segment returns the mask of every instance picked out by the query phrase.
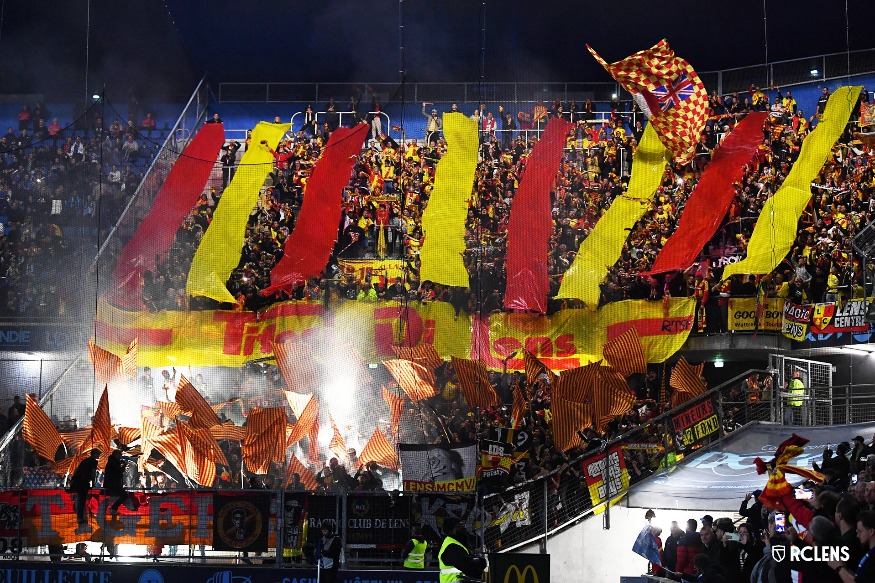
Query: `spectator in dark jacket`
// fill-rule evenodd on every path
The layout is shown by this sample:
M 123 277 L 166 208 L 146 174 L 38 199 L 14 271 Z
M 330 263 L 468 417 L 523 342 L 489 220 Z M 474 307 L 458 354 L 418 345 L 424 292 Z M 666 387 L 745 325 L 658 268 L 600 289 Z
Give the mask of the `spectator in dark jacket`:
M 698 522 L 694 519 L 687 520 L 687 529 L 683 536 L 678 543 L 677 550 L 677 558 L 676 571 L 688 577 L 695 577 L 695 570 L 694 559 L 696 555 L 703 551 L 704 548 L 697 528 Z
M 763 506 L 759 499 L 762 490 L 755 490 L 745 495 L 738 512 L 743 517 L 744 517 L 753 530 L 761 531 L 765 529 L 766 525 L 763 516 Z M 748 509 L 748 504 L 752 498 L 755 503 Z
M 666 539 L 664 546 L 663 566 L 670 571 L 675 571 L 676 569 L 678 556 L 678 544 L 684 533 L 680 528 L 675 520 L 673 521 L 670 530 L 670 534 Z

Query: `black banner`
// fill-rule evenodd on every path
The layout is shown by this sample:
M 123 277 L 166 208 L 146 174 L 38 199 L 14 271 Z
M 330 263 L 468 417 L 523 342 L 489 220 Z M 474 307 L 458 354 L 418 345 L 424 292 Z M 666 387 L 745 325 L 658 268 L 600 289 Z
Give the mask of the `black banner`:
M 710 436 L 718 434 L 720 427 L 717 402 L 713 396 L 701 401 L 697 401 L 671 417 L 672 431 L 677 449 L 681 451 L 700 443 Z
M 489 583 L 550 583 L 550 555 L 546 554 L 522 553 L 489 553 Z
M 308 496 L 304 494 L 285 493 L 283 500 L 284 507 L 283 520 L 283 547 L 289 549 L 298 549 L 302 548 L 303 526 L 304 514 L 306 510 Z
M 433 542 L 441 541 L 447 533 L 443 525 L 449 519 L 453 521 L 460 521 L 464 523 L 470 535 L 478 534 L 479 516 L 475 507 L 475 497 L 471 495 L 460 495 L 454 496 L 435 494 L 420 494 L 415 497 L 415 501 L 412 507 L 412 515 L 414 522 L 422 527 L 425 538 Z
M 90 563 L 65 560 L 61 562 L 39 562 L 5 561 L 0 575 L 3 582 L 69 583 L 74 581 L 97 583 L 126 582 L 137 583 L 242 583 L 248 581 L 275 581 L 285 583 L 317 583 L 317 571 L 314 567 L 300 568 L 281 568 L 261 566 L 251 567 L 226 566 L 222 565 L 202 566 L 157 563 L 123 564 Z M 366 580 L 372 583 L 438 583 L 438 571 L 429 570 L 340 569 L 337 580 L 342 583 L 361 583 Z
M 480 454 L 481 460 L 477 470 L 478 474 L 478 480 L 496 481 L 509 476 L 512 465 L 512 455 L 514 451 L 514 445 L 504 442 L 488 440 L 480 440 Z
M 385 494 L 376 496 L 364 495 L 349 495 L 345 528 L 347 549 L 400 549 L 408 542 L 410 534 L 410 511 L 411 497 Z M 318 532 L 323 521 L 327 521 L 336 527 L 339 509 L 334 496 L 312 496 L 306 501 L 308 516 L 308 528 L 310 533 Z
M 255 495 L 250 494 L 245 497 L 217 494 L 214 497 L 214 531 L 213 546 L 216 550 L 231 551 L 259 551 L 263 552 L 268 550 L 268 538 L 270 515 L 271 494 Z

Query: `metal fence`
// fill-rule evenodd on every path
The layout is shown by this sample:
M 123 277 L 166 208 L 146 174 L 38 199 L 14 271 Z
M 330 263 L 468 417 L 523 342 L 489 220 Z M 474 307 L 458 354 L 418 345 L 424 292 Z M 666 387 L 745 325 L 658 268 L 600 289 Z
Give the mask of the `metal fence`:
M 437 103 L 535 103 L 539 101 L 550 102 L 554 100 L 608 102 L 623 93 L 618 84 L 609 82 L 458 82 L 454 83 L 411 83 L 405 86 L 405 99 L 413 103 L 425 101 Z M 843 52 L 722 70 L 698 72 L 706 87 L 716 89 L 720 95 L 748 90 L 751 85 L 763 87 L 778 86 L 785 87 L 875 72 L 875 48 L 856 51 Z M 330 97 L 347 96 L 364 91 L 363 100 L 375 95 L 384 103 L 388 103 L 400 89 L 397 83 L 220 83 L 218 89 L 218 102 L 258 102 L 267 103 L 328 101 Z

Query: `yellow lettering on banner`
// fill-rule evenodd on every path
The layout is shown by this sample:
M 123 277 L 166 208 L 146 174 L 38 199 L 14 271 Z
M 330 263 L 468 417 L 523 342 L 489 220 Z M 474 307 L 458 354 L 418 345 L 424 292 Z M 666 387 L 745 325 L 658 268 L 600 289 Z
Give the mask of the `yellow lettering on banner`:
M 730 298 L 728 312 L 728 328 L 732 331 L 753 331 L 757 329 L 762 330 L 777 331 L 782 330 L 784 298 L 769 298 L 763 304 L 758 329 L 756 325 L 757 311 L 757 298 Z
M 722 277 L 726 279 L 737 274 L 766 274 L 771 272 L 788 253 L 796 237 L 798 220 L 811 197 L 810 183 L 817 175 L 829 156 L 832 147 L 844 130 L 859 95 L 861 86 L 840 87 L 830 96 L 822 119 L 815 129 L 804 139 L 799 156 L 779 190 L 764 204 L 747 247 L 747 255 L 742 261 L 726 266 Z
M 460 113 L 446 113 L 443 117 L 444 136 L 447 142 L 447 151 L 436 167 L 434 187 L 422 217 L 423 245 L 420 252 L 421 262 L 420 279 L 455 287 L 469 287 L 469 278 L 462 254 L 466 251 L 465 235 L 468 204 L 471 197 L 477 161 L 478 137 L 477 123 Z
M 601 294 L 600 285 L 607 275 L 608 269 L 617 262 L 631 229 L 650 207 L 650 203 L 663 177 L 668 154 L 667 150 L 660 140 L 652 124 L 648 124 L 641 141 L 633 157 L 632 173 L 627 192 L 616 198 L 582 243 L 572 265 L 564 275 L 557 298 L 576 298 L 582 300 L 589 309 L 596 309 Z
M 273 156 L 267 147 L 276 148 L 283 135 L 289 130 L 289 125 L 260 122 L 253 131 L 250 145 L 242 157 L 232 180 L 223 193 L 214 213 L 213 218 L 196 251 L 188 276 L 186 291 L 188 295 L 207 297 L 221 302 L 236 303 L 235 299 L 226 288 L 226 283 L 233 269 L 239 265 L 249 216 L 257 201 L 260 189 L 273 166 Z
M 401 277 L 403 282 L 405 275 L 405 262 L 402 260 L 348 260 L 340 259 L 337 263 L 344 274 L 353 276 L 357 283 L 364 284 L 369 278 L 373 281 L 381 276 L 386 279 L 387 284 L 393 283 L 396 278 Z
M 476 476 L 470 478 L 466 478 L 447 481 L 439 481 L 431 482 L 408 480 L 404 480 L 404 491 L 421 492 L 449 493 L 472 492 L 476 489 Z

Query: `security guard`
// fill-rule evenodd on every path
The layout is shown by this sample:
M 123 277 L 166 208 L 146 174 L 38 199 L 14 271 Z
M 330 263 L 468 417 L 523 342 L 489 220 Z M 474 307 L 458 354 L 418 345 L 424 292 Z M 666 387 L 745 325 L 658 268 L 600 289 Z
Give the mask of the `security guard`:
M 465 543 L 467 536 L 464 524 L 460 522 L 454 525 L 449 534 L 445 538 L 439 551 L 438 558 L 440 572 L 439 577 L 439 583 L 450 583 L 463 580 L 463 576 L 475 578 L 480 578 L 484 570 L 483 559 L 471 555 Z
M 418 525 L 414 525 L 411 530 L 411 539 L 402 551 L 403 563 L 404 568 L 409 569 L 424 569 L 425 563 L 425 554 L 427 547 L 427 542 L 422 534 L 422 528 Z
M 800 375 L 799 368 L 793 370 L 791 379 L 788 386 L 788 393 L 787 406 L 785 409 L 785 423 L 796 424 L 804 424 L 806 415 L 805 398 L 805 387 Z

